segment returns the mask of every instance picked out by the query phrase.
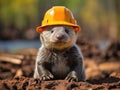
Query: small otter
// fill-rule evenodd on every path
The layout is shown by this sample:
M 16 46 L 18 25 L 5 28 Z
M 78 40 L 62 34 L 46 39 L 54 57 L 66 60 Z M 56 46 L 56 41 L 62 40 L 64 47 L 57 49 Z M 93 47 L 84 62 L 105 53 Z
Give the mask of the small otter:
M 39 78 L 41 80 L 65 79 L 69 81 L 84 81 L 85 79 L 85 71 L 83 61 L 83 57 L 81 52 L 77 46 L 76 43 L 77 36 L 77 32 L 75 31 L 73 27 L 67 26 L 51 26 L 47 28 L 40 34 L 40 37 L 42 45 L 39 50 L 38 53 L 36 61 L 35 71 L 34 74 L 34 78 Z

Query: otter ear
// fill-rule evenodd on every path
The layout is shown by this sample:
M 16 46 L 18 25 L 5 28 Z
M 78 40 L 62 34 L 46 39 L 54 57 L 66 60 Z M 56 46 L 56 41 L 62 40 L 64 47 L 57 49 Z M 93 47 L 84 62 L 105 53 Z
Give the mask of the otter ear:
M 74 27 L 76 26 L 73 27 L 76 32 L 82 31 L 81 30 L 81 28 L 79 27 Z
M 48 29 L 47 25 L 46 27 L 37 27 L 36 30 L 38 33 L 42 33 L 47 27 Z

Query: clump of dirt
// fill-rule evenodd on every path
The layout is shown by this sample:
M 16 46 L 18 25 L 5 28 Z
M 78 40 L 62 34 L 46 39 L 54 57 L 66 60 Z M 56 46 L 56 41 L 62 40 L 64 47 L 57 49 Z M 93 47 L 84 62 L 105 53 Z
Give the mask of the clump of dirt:
M 32 77 L 33 75 L 35 62 L 35 58 L 34 57 L 36 56 L 27 55 L 20 55 L 19 57 L 17 56 L 19 55 L 9 54 L 1 54 L 0 57 L 0 77 L 1 81 L 3 79 L 11 79 L 16 76 L 21 76 Z M 11 60 L 11 61 L 7 61 L 7 59 Z M 20 61 L 20 63 L 16 63 L 19 61 Z M 19 58 L 21 56 L 23 57 L 21 58 Z M 12 60 L 14 62 L 11 62 Z
M 110 61 L 119 60 L 120 60 L 120 40 L 116 40 L 114 41 L 113 41 L 106 51 L 105 50 L 104 57 L 103 58 L 108 61 L 112 60 Z
M 0 79 L 6 79 L 7 78 L 12 79 L 15 74 L 20 66 L 20 65 L 11 64 L 7 62 L 0 62 Z
M 40 82 L 39 80 L 31 78 L 23 77 L 18 77 L 16 78 L 15 78 L 11 80 L 7 79 L 3 80 L 0 80 L 0 90 L 36 90 L 36 89 L 40 90 L 41 89 Z
M 3 80 L 0 80 L 0 90 L 81 90 L 79 89 L 84 90 L 93 90 L 108 89 L 120 89 L 120 78 L 111 77 L 105 78 L 107 79 L 96 80 L 84 82 L 69 82 L 65 80 L 59 80 L 45 81 L 41 81 L 38 79 L 29 78 L 25 77 L 18 77 L 16 78 L 15 78 L 11 80 L 7 79 Z
M 65 80 L 57 80 L 45 81 L 41 81 L 38 79 L 34 79 L 33 76 L 35 64 L 35 59 L 37 54 L 37 50 L 33 49 L 28 50 L 23 50 L 18 53 L 0 53 L 0 90 L 101 90 L 106 89 L 106 90 L 110 89 L 111 90 L 116 89 L 120 89 L 120 41 L 116 41 L 112 42 L 110 46 L 106 50 L 102 51 L 101 52 L 95 43 L 86 42 L 89 41 L 85 39 L 81 39 L 84 41 L 78 42 L 78 43 L 80 46 L 84 55 L 85 61 L 84 59 L 86 71 L 86 81 L 84 82 L 69 82 Z
M 77 42 L 77 43 L 81 49 L 83 53 L 84 57 L 91 58 L 91 59 L 95 59 L 99 62 L 114 61 L 119 61 L 120 59 L 120 40 L 115 40 L 111 41 L 109 46 L 105 48 L 107 49 L 105 50 L 100 50 L 98 46 L 99 46 L 98 43 L 90 41 L 89 41 L 88 37 L 81 36 L 81 38 L 80 36 Z

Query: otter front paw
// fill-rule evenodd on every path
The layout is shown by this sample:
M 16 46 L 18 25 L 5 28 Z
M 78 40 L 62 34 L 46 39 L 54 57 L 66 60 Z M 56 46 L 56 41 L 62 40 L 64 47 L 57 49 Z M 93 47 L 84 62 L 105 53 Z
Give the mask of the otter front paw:
M 75 81 L 77 82 L 78 80 L 77 73 L 74 71 L 73 71 L 69 73 L 65 79 L 66 80 L 70 81 L 68 82 Z
M 49 72 L 45 72 L 45 73 L 41 75 L 40 80 L 45 81 L 45 80 L 49 80 L 54 78 L 54 76 L 48 71 Z

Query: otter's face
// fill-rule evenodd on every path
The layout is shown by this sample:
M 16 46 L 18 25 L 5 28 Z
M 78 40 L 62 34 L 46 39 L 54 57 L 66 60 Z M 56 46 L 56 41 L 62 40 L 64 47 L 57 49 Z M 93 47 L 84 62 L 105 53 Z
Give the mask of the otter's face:
M 52 26 L 47 28 L 41 33 L 41 35 L 40 36 L 42 44 L 44 44 L 45 47 L 51 49 L 56 49 L 60 50 L 63 49 L 68 48 L 74 45 L 76 41 L 77 35 L 77 34 L 73 28 L 74 27 L 62 26 Z

